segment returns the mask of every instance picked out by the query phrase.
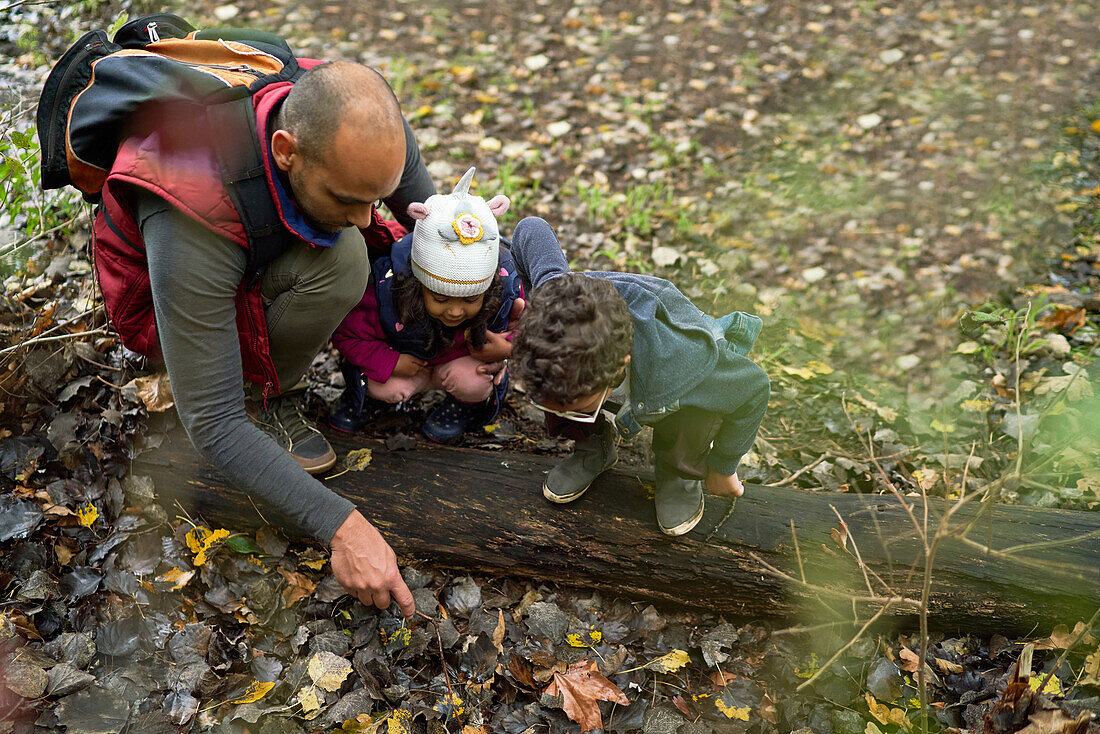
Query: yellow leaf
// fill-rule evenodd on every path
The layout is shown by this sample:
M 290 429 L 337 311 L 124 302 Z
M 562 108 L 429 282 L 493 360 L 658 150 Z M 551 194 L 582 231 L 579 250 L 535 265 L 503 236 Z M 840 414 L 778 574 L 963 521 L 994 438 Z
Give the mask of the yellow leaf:
M 447 718 L 455 717 L 464 713 L 464 700 L 455 693 L 451 692 L 439 699 L 433 707 L 435 711 L 446 714 Z
M 229 702 L 232 704 L 238 704 L 253 703 L 260 700 L 275 687 L 276 682 L 268 682 L 252 681 L 242 696 Z
M 203 566 L 206 562 L 210 551 L 219 543 L 229 537 L 229 533 L 225 528 L 212 531 L 203 526 L 197 526 L 186 534 L 185 540 L 189 548 L 195 555 L 193 562 L 195 566 Z
M 596 629 L 591 629 L 582 633 L 571 633 L 567 635 L 566 639 L 569 645 L 578 648 L 586 648 L 599 643 L 602 639 L 602 633 Z
M 1056 675 L 1051 675 L 1049 681 L 1042 692 L 1054 697 L 1059 697 L 1063 696 L 1063 692 L 1060 680 Z M 1034 691 L 1038 692 L 1046 675 L 1031 676 L 1029 680 L 1029 687 Z
M 685 651 L 678 649 L 674 649 L 673 651 L 651 661 L 642 666 L 646 669 L 664 673 L 672 672 L 678 670 L 686 665 L 690 660 L 689 654 Z
M 795 666 L 794 671 L 796 676 L 807 679 L 813 676 L 818 670 L 820 665 L 820 661 L 816 653 L 811 653 L 804 666 Z
M 319 558 L 321 559 L 305 560 L 300 560 L 298 565 L 304 566 L 313 570 L 320 570 L 324 566 L 328 559 L 326 558 Z
M 944 433 L 953 433 L 956 429 L 953 423 L 941 423 L 938 419 L 934 419 L 930 422 L 930 426 L 933 430 Z
M 403 709 L 398 709 L 392 712 L 387 722 L 387 734 L 411 734 L 412 713 Z
M 347 676 L 352 670 L 352 666 L 347 660 L 328 651 L 321 651 L 313 656 L 309 661 L 307 670 L 311 678 L 318 687 L 328 691 L 338 691 Z
M 798 368 L 787 365 L 780 364 L 779 366 L 782 371 L 788 374 L 794 375 L 806 380 L 811 380 L 814 376 L 814 372 L 806 367 Z
M 369 447 L 350 451 L 345 458 L 345 467 L 350 471 L 360 471 L 364 469 L 371 463 L 372 457 L 372 451 Z
M 155 581 L 173 584 L 172 590 L 178 590 L 184 587 L 195 574 L 194 571 L 185 572 L 177 567 L 173 567 L 172 569 L 158 576 Z
M 1091 129 L 1096 133 L 1100 134 L 1100 119 L 1096 119 L 1091 124 Z
M 954 352 L 961 354 L 972 354 L 976 352 L 980 349 L 980 345 L 974 341 L 967 341 L 958 345 Z
M 316 688 L 310 684 L 302 687 L 298 693 L 297 699 L 302 708 L 302 712 L 309 713 L 318 710 L 322 704 L 322 700 Z
M 880 723 L 884 725 L 890 723 L 889 712 L 889 707 L 879 703 L 870 693 L 866 693 L 865 696 L 869 709 L 870 714 Z
M 828 365 L 820 361 L 812 360 L 807 363 L 807 367 L 814 371 L 816 374 L 827 375 L 833 373 L 834 369 Z
M 715 699 L 715 706 L 729 719 L 736 719 L 747 722 L 750 720 L 751 707 L 739 707 L 729 706 L 719 697 Z
M 85 506 L 78 508 L 77 513 L 78 519 L 80 524 L 85 527 L 90 527 L 98 519 L 99 515 L 98 510 L 89 501 Z

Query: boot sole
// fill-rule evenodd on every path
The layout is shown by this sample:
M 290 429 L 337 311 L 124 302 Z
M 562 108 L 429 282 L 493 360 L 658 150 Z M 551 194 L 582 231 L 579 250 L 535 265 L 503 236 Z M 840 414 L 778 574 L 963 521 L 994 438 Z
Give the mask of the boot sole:
M 698 512 L 694 518 L 688 520 L 673 528 L 667 529 L 658 522 L 658 526 L 663 534 L 674 537 L 684 535 L 693 529 L 699 522 L 703 516 L 705 508 L 705 500 L 701 504 Z
M 558 504 L 566 504 L 580 498 L 592 485 L 600 475 L 615 466 L 618 461 L 617 456 L 615 461 L 608 465 L 587 485 L 573 494 L 568 496 L 564 496 L 553 493 L 544 481 L 542 488 L 544 497 L 551 502 Z
M 330 451 L 328 455 L 311 459 L 307 459 L 291 454 L 291 456 L 299 465 L 303 470 L 312 475 L 321 474 L 331 469 L 336 464 L 337 458 L 334 452 Z

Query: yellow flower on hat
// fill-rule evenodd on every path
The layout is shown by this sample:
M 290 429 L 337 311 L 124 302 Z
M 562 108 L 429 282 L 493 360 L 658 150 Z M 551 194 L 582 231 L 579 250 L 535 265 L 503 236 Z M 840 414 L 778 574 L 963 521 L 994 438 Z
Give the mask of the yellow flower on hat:
M 468 213 L 463 213 L 453 220 L 452 226 L 461 243 L 467 245 L 478 241 L 483 237 L 483 230 L 480 219 L 473 215 Z

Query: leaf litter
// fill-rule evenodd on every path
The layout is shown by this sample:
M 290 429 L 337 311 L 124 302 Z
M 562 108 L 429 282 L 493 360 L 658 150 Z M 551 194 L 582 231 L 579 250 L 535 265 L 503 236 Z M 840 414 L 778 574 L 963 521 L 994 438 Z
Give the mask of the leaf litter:
M 1096 231 L 1078 223 L 1096 196 L 1096 116 L 1072 127 L 1065 149 L 1055 119 L 1097 73 L 1087 4 L 1000 9 L 957 4 L 672 5 L 668 7 L 551 3 L 499 12 L 487 31 L 483 7 L 456 12 L 441 3 L 365 11 L 273 3 L 269 12 L 225 5 L 209 13 L 286 33 L 303 54 L 333 52 L 379 65 L 407 103 L 436 180 L 446 181 L 475 159 L 515 201 L 515 212 L 550 217 L 581 266 L 626 268 L 671 277 L 704 307 L 753 309 L 770 319 L 762 353 L 777 390 L 767 424 L 745 467 L 745 478 L 865 492 L 876 485 L 861 442 L 868 435 L 889 477 L 946 493 L 944 475 L 968 460 L 921 444 L 1003 422 L 1008 439 L 1041 436 L 1043 419 L 1032 414 L 1013 424 L 1015 387 L 1075 404 L 1089 400 L 1096 373 L 1065 357 L 1095 338 L 1098 288 Z M 798 695 L 793 688 L 820 669 L 816 636 L 841 644 L 842 632 L 794 634 L 746 621 L 651 607 L 519 579 L 451 578 L 427 567 L 405 569 L 420 608 L 439 616 L 410 626 L 349 601 L 333 583 L 318 550 L 269 527 L 250 537 L 181 522 L 155 503 L 155 488 L 126 474 L 131 458 L 159 441 L 155 417 L 170 400 L 170 386 L 154 374 L 117 389 L 139 366 L 110 337 L 25 349 L 7 378 L 0 430 L 0 579 L 9 600 L 0 611 L 0 731 L 144 729 L 303 731 L 319 727 L 359 731 L 575 731 L 594 723 L 608 731 L 906 731 L 912 724 L 920 639 L 902 633 L 862 640 Z M 976 731 L 1077 731 L 1100 691 L 1098 631 L 1081 620 L 1068 620 L 1032 647 L 1036 669 L 1018 674 L 1024 640 L 932 637 L 928 657 L 936 725 Z M 64 254 L 67 242 L 49 241 L 20 277 L 6 281 L 0 330 L 6 346 L 64 320 L 74 337 L 98 324 L 81 283 L 88 264 Z M 1014 287 L 1036 260 L 1027 243 L 1068 239 L 1073 245 L 1053 265 L 1049 282 L 1017 290 L 1010 306 L 1047 299 L 1032 315 L 1042 338 L 1018 367 L 1004 346 L 1011 315 L 979 307 L 998 283 Z M 938 314 L 965 339 L 948 366 L 959 413 L 937 414 L 921 391 L 899 396 L 891 381 L 937 382 L 926 351 L 936 344 Z M 1086 449 L 1056 457 L 1070 491 L 1021 487 L 1016 500 L 1095 508 L 1100 484 Z M 568 444 L 547 439 L 514 395 L 507 420 L 465 445 L 565 452 Z M 416 425 L 427 404 L 396 412 L 374 426 L 392 451 L 416 448 Z M 50 28 L 84 19 L 29 5 L 14 10 L 15 26 Z M 1011 48 L 1050 36 L 1044 64 L 1008 64 Z M 15 51 L 4 63 L 38 84 L 46 66 L 28 51 Z M 1054 177 L 1061 219 L 1050 218 L 1034 170 Z M 340 389 L 323 357 L 314 373 L 315 392 L 329 400 Z M 409 53 L 384 57 L 368 38 L 399 38 Z M 974 467 L 991 475 L 1015 457 L 1008 451 Z M 56 57 L 68 33 L 59 31 L 40 46 Z M 470 40 L 470 59 L 450 58 Z M 645 460 L 644 440 L 627 459 Z

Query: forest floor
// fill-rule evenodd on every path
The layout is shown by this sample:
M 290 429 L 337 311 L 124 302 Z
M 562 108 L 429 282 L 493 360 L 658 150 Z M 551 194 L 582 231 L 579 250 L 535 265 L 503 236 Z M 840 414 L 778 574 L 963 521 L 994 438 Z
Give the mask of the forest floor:
M 174 8 L 198 26 L 241 25 L 279 32 L 301 56 L 357 60 L 378 68 L 396 89 L 440 191 L 475 164 L 480 194 L 511 197 L 504 234 L 526 215 L 552 222 L 575 267 L 645 272 L 670 279 L 710 314 L 750 310 L 766 322 L 753 355 L 772 376 L 773 401 L 742 478 L 821 491 L 903 491 L 946 498 L 995 491 L 997 500 L 1094 512 L 1100 503 L 1100 408 L 1094 395 L 1100 337 L 1100 100 L 1100 11 L 1091 0 L 1027 4 L 854 0 L 835 2 L 456 2 L 449 0 L 309 3 L 249 2 Z M 0 10 L 0 91 L 5 212 L 0 217 L 0 341 L 4 393 L 0 398 L 0 589 L 0 731 L 260 731 L 349 730 L 579 731 L 601 708 L 607 731 L 896 732 L 921 728 L 1060 733 L 1082 711 L 1100 712 L 1100 625 L 1059 618 L 1035 633 L 1034 669 L 1058 685 L 1050 705 L 1006 684 L 1027 640 L 959 629 L 932 633 L 930 706 L 922 710 L 916 686 L 914 631 L 877 628 L 846 648 L 867 617 L 807 633 L 777 621 L 728 619 L 520 579 L 455 576 L 405 558 L 419 606 L 434 618 L 409 627 L 341 597 L 319 548 L 272 529 L 252 536 L 191 527 L 200 520 L 157 510 L 150 488 L 126 470 L 143 448 L 147 393 L 118 387 L 140 374 L 94 314 L 86 208 L 69 195 L 41 197 L 34 188 L 33 102 L 50 66 L 81 31 L 109 25 L 117 13 L 161 9 L 92 2 L 16 4 Z M 563 453 L 569 446 L 546 438 L 535 412 L 516 391 L 498 424 L 463 440 L 468 447 Z M 318 417 L 341 390 L 334 354 L 325 353 L 310 371 Z M 372 436 L 416 439 L 422 404 L 375 425 Z M 574 706 L 550 690 L 558 679 L 574 681 Z M 594 660 L 606 683 L 569 666 Z M 627 453 L 634 464 L 646 461 L 645 435 Z

